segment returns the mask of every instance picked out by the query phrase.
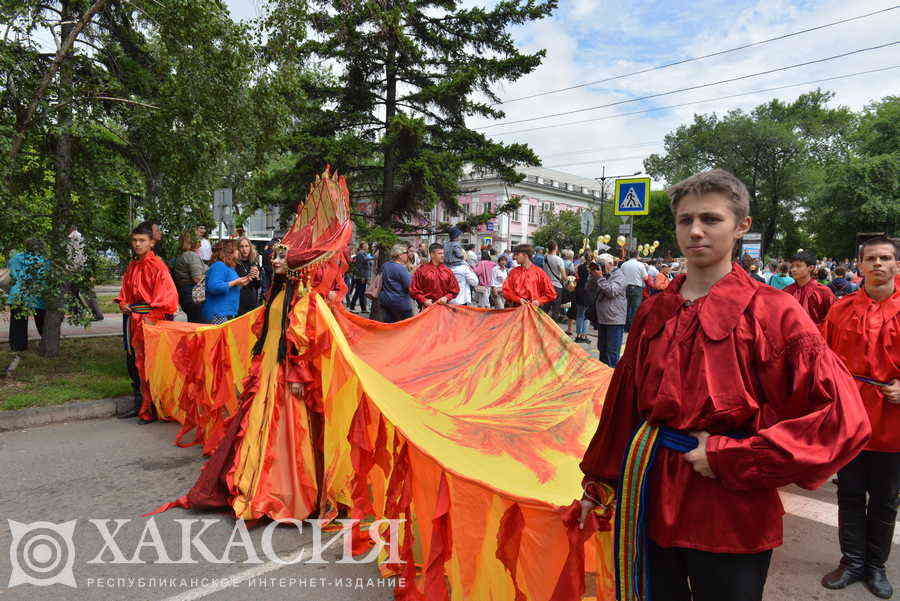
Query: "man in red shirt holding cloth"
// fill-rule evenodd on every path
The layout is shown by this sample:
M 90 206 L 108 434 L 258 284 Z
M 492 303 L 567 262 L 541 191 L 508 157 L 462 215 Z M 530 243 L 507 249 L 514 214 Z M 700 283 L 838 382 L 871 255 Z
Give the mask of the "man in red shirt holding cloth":
M 132 383 L 134 403 L 133 409 L 117 416 L 124 419 L 138 416 L 140 425 L 155 421 L 155 412 L 149 397 L 149 391 L 140 374 L 143 358 L 143 336 L 142 323 L 144 319 L 171 320 L 178 309 L 178 293 L 168 267 L 153 251 L 155 244 L 153 228 L 151 222 L 144 222 L 133 229 L 130 242 L 134 258 L 128 265 L 124 274 L 120 291 L 115 300 L 123 314 L 123 334 L 126 357 L 126 367 Z
M 854 460 L 838 472 L 839 535 L 842 557 L 839 567 L 822 578 L 824 588 L 841 589 L 863 579 L 868 589 L 879 598 L 890 598 L 894 591 L 885 574 L 885 563 L 891 550 L 900 484 L 900 293 L 896 278 L 900 271 L 897 245 L 887 237 L 880 236 L 868 240 L 861 246 L 859 266 L 864 277 L 864 287 L 838 301 L 831 309 L 821 328 L 827 343 L 844 362 L 855 378 L 871 424 L 872 436 L 867 446 Z
M 442 244 L 434 243 L 429 246 L 430 261 L 420 266 L 413 274 L 409 290 L 409 294 L 418 304 L 421 310 L 435 303 L 444 304 L 454 299 L 459 293 L 459 285 L 454 274 L 444 263 L 444 249 Z
M 546 272 L 532 263 L 531 259 L 534 253 L 532 246 L 528 244 L 522 244 L 515 247 L 514 258 L 518 266 L 510 271 L 502 287 L 504 297 L 511 303 L 521 304 L 532 303 L 539 307 L 555 300 L 557 293 Z
M 794 296 L 816 324 L 820 325 L 824 320 L 830 308 L 837 300 L 831 289 L 817 281 L 813 276 L 816 269 L 816 258 L 811 252 L 800 252 L 791 259 L 790 273 L 795 282 L 784 288 L 785 292 Z
M 607 393 L 598 428 L 581 463 L 583 482 L 582 517 L 601 504 L 607 512 L 616 484 L 616 567 L 619 601 L 651 598 L 655 601 L 761 601 L 773 547 L 782 544 L 782 507 L 777 488 L 794 482 L 808 489 L 821 485 L 863 449 L 871 430 L 856 386 L 840 359 L 827 347 L 816 326 L 792 298 L 753 279 L 731 259 L 734 245 L 750 228 L 749 195 L 743 183 L 726 171 L 717 169 L 692 176 L 669 190 L 678 243 L 688 261 L 687 274 L 677 276 L 666 289 L 643 302 L 636 313 L 624 354 L 617 365 Z

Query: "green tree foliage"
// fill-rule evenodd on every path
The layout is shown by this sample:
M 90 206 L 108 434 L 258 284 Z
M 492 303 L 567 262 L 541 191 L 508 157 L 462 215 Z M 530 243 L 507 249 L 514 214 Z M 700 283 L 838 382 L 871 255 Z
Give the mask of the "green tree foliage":
M 258 198 L 255 207 L 278 199 L 287 207 L 296 202 L 296 190 L 301 190 L 328 164 L 349 177 L 354 198 L 372 202 L 371 226 L 387 232 L 409 228 L 408 223 L 440 204 L 452 213 L 460 213 L 457 196 L 464 169 L 489 169 L 511 182 L 522 179 L 515 169 L 516 164 L 538 165 L 538 159 L 526 145 L 497 143 L 468 127 L 465 121 L 478 116 L 502 118 L 494 90 L 499 81 L 513 81 L 537 68 L 545 52 L 523 54 L 515 46 L 508 28 L 548 16 L 557 0 L 504 0 L 489 8 L 460 8 L 455 1 L 411 0 L 384 0 L 354 3 L 316 0 L 301 5 L 290 0 L 269 0 L 263 26 L 267 38 L 266 55 L 276 69 L 322 64 L 332 69 L 329 78 L 300 78 L 299 94 L 310 101 L 302 106 L 304 120 L 291 133 L 289 152 L 270 168 L 258 187 L 270 191 Z
M 751 215 L 754 219 L 754 230 L 762 233 L 763 253 L 786 254 L 796 251 L 785 242 L 800 239 L 807 225 L 803 215 L 811 190 L 820 176 L 823 162 L 844 160 L 847 155 L 846 138 L 853 121 L 852 113 L 844 108 L 830 108 L 826 105 L 833 98 L 831 93 L 818 90 L 800 96 L 791 104 L 775 100 L 759 106 L 749 113 L 737 110 L 720 117 L 716 114 L 696 115 L 692 124 L 681 126 L 666 136 L 664 155 L 653 155 L 645 161 L 645 169 L 654 177 L 672 184 L 699 171 L 720 167 L 732 172 L 746 184 L 750 193 Z
M 633 234 L 639 244 L 650 244 L 655 241 L 661 243 L 653 256 L 657 257 L 674 256 L 680 255 L 675 239 L 674 232 L 675 228 L 673 215 L 670 208 L 670 201 L 667 193 L 663 190 L 651 191 L 649 215 L 632 216 Z
M 545 216 L 545 223 L 532 234 L 533 245 L 547 247 L 549 243 L 553 241 L 557 242 L 560 248 L 571 248 L 577 253 L 582 247 L 584 237 L 581 232 L 581 219 L 578 213 L 570 210 L 563 210 L 556 213 L 552 213 Z M 596 240 L 591 240 L 592 246 Z

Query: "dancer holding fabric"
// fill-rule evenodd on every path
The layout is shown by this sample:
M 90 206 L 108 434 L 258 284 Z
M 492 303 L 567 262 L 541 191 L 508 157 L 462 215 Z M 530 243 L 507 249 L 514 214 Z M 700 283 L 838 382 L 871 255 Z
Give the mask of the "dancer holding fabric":
M 322 433 L 323 409 L 315 358 L 320 351 L 315 340 L 315 303 L 323 300 L 337 307 L 348 290 L 342 278 L 349 264 L 346 252 L 353 231 L 349 216 L 349 193 L 345 180 L 326 171 L 313 185 L 305 203 L 300 206 L 293 226 L 274 248 L 272 263 L 274 275 L 265 308 L 254 327 L 257 341 L 253 347 L 251 367 L 244 383 L 238 411 L 226 424 L 223 438 L 205 465 L 195 486 L 184 496 L 156 511 L 178 506 L 197 509 L 230 507 L 238 518 L 304 519 L 318 511 L 323 469 Z
M 142 364 L 143 340 L 142 324 L 144 319 L 171 320 L 178 309 L 178 293 L 168 267 L 154 252 L 153 227 L 150 222 L 144 222 L 135 227 L 131 234 L 130 244 L 135 257 L 129 264 L 123 277 L 120 291 L 115 300 L 123 314 L 123 339 L 126 356 L 126 365 L 132 384 L 134 404 L 132 409 L 118 416 L 123 419 L 139 416 L 139 424 L 146 424 L 156 420 L 145 378 L 141 377 L 140 368 Z
M 510 270 L 502 288 L 503 294 L 507 301 L 516 304 L 532 303 L 538 306 L 551 302 L 556 298 L 556 292 L 549 277 L 543 270 L 531 261 L 534 254 L 532 246 L 527 244 L 522 244 L 515 248 L 514 258 L 519 266 Z
M 900 271 L 896 244 L 887 237 L 875 237 L 865 242 L 860 249 L 860 268 L 864 276 L 864 287 L 842 299 L 831 308 L 822 327 L 826 342 L 841 358 L 854 376 L 867 411 L 872 430 L 872 437 L 865 449 L 838 474 L 839 536 L 842 557 L 839 567 L 822 578 L 822 585 L 829 589 L 841 589 L 863 579 L 868 589 L 879 598 L 891 598 L 893 589 L 885 574 L 885 563 L 891 550 L 900 488 L 900 292 L 894 279 Z
M 773 548 L 782 544 L 782 506 L 776 488 L 792 483 L 815 489 L 853 458 L 866 443 L 871 432 L 861 399 L 849 373 L 795 300 L 752 279 L 731 260 L 735 243 L 751 228 L 747 188 L 731 174 L 718 169 L 695 175 L 669 189 L 676 226 L 676 238 L 688 261 L 687 274 L 676 277 L 665 290 L 642 303 L 607 393 L 598 429 L 583 458 L 582 517 L 600 504 L 610 505 L 613 487 L 617 485 L 616 566 L 618 599 L 721 601 L 761 599 Z
M 454 274 L 444 263 L 444 246 L 439 243 L 434 243 L 429 246 L 430 256 L 430 261 L 417 268 L 413 274 L 409 292 L 410 296 L 416 301 L 421 309 L 436 303 L 445 303 L 454 299 L 459 293 L 459 285 Z

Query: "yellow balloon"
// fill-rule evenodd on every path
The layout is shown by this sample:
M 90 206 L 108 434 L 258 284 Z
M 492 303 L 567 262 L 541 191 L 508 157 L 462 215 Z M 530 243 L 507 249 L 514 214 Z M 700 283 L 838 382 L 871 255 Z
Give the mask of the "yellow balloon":
M 658 240 L 655 240 L 653 243 L 654 246 L 659 246 L 659 244 L 660 244 Z
M 617 238 L 617 243 L 619 246 L 623 246 L 626 244 L 626 240 L 625 236 L 621 235 L 620 234 Z

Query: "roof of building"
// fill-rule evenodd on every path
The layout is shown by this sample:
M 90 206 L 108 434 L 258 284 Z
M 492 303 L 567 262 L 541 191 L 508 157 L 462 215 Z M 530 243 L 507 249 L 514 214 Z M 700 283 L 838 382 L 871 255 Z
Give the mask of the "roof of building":
M 535 176 L 580 186 L 594 190 L 600 190 L 600 184 L 598 181 L 580 176 L 542 167 L 521 166 L 517 170 L 527 176 Z

